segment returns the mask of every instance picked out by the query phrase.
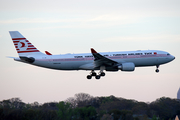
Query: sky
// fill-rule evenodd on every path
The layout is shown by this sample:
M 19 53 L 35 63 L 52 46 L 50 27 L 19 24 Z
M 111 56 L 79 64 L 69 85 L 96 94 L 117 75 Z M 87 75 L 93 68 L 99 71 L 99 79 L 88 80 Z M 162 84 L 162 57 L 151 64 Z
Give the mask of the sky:
M 23 102 L 32 103 L 36 101 L 40 103 L 43 103 L 55 101 L 59 102 L 73 96 L 78 93 L 87 93 L 95 97 L 108 96 L 113 95 L 117 97 L 121 97 L 127 99 L 132 99 L 145 102 L 151 102 L 161 97 L 177 98 L 177 92 L 180 86 L 180 14 L 180 0 L 93 0 L 20 0 L 0 0 L 0 58 L 0 101 L 16 97 L 20 98 Z M 46 51 L 46 50 L 53 54 L 80 53 L 90 53 L 90 48 L 94 48 L 97 52 L 123 51 L 140 50 L 165 50 L 177 58 L 175 60 L 167 64 L 160 66 L 160 73 L 155 73 L 156 67 L 142 67 L 136 68 L 134 72 L 106 72 L 106 76 L 98 80 L 94 79 L 88 80 L 86 78 L 90 71 L 66 71 L 54 70 L 33 66 L 15 61 L 11 58 L 7 58 L 7 56 L 17 57 L 18 55 L 15 49 L 8 31 L 18 31 L 42 52 Z

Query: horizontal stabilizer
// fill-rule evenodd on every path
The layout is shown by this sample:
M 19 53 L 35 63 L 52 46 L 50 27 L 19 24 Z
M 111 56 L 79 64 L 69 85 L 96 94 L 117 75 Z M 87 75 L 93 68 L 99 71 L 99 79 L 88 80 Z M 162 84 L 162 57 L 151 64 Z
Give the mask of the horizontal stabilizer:
M 8 58 L 17 58 L 17 57 L 5 56 Z

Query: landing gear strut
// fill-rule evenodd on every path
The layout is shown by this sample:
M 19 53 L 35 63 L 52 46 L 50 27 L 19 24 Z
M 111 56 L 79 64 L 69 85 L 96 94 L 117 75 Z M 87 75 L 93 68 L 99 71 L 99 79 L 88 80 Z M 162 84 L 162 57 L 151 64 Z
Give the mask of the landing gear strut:
M 156 65 L 156 69 L 155 72 L 158 73 L 159 71 L 158 67 L 159 69 L 159 65 Z
M 101 76 L 105 76 L 105 73 L 103 72 L 100 73 Z
M 91 79 L 93 77 L 91 76 L 96 76 L 96 71 L 95 73 L 93 69 L 90 73 L 90 75 L 87 75 L 87 79 Z

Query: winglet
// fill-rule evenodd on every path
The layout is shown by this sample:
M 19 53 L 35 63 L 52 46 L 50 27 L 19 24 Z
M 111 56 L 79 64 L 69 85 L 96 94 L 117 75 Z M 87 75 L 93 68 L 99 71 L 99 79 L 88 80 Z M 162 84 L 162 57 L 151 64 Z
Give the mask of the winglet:
M 91 47 L 91 51 L 92 55 L 94 53 L 98 53 L 92 48 Z
M 53 55 L 47 51 L 44 52 L 48 55 Z

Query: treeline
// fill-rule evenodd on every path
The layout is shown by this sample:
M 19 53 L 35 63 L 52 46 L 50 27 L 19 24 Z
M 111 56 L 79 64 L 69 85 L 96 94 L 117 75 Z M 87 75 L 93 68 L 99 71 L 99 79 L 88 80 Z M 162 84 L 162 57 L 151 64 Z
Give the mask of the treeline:
M 150 103 L 140 102 L 133 100 L 129 100 L 112 96 L 106 97 L 94 97 L 88 94 L 84 93 L 75 94 L 75 96 L 71 97 L 64 101 L 56 102 L 52 102 L 41 104 L 37 102 L 31 103 L 32 104 L 27 104 L 23 102 L 18 98 L 14 98 L 6 100 L 0 101 L 0 120 L 174 120 L 175 116 L 178 115 L 180 116 L 180 100 L 163 97 L 158 99 L 155 101 Z

